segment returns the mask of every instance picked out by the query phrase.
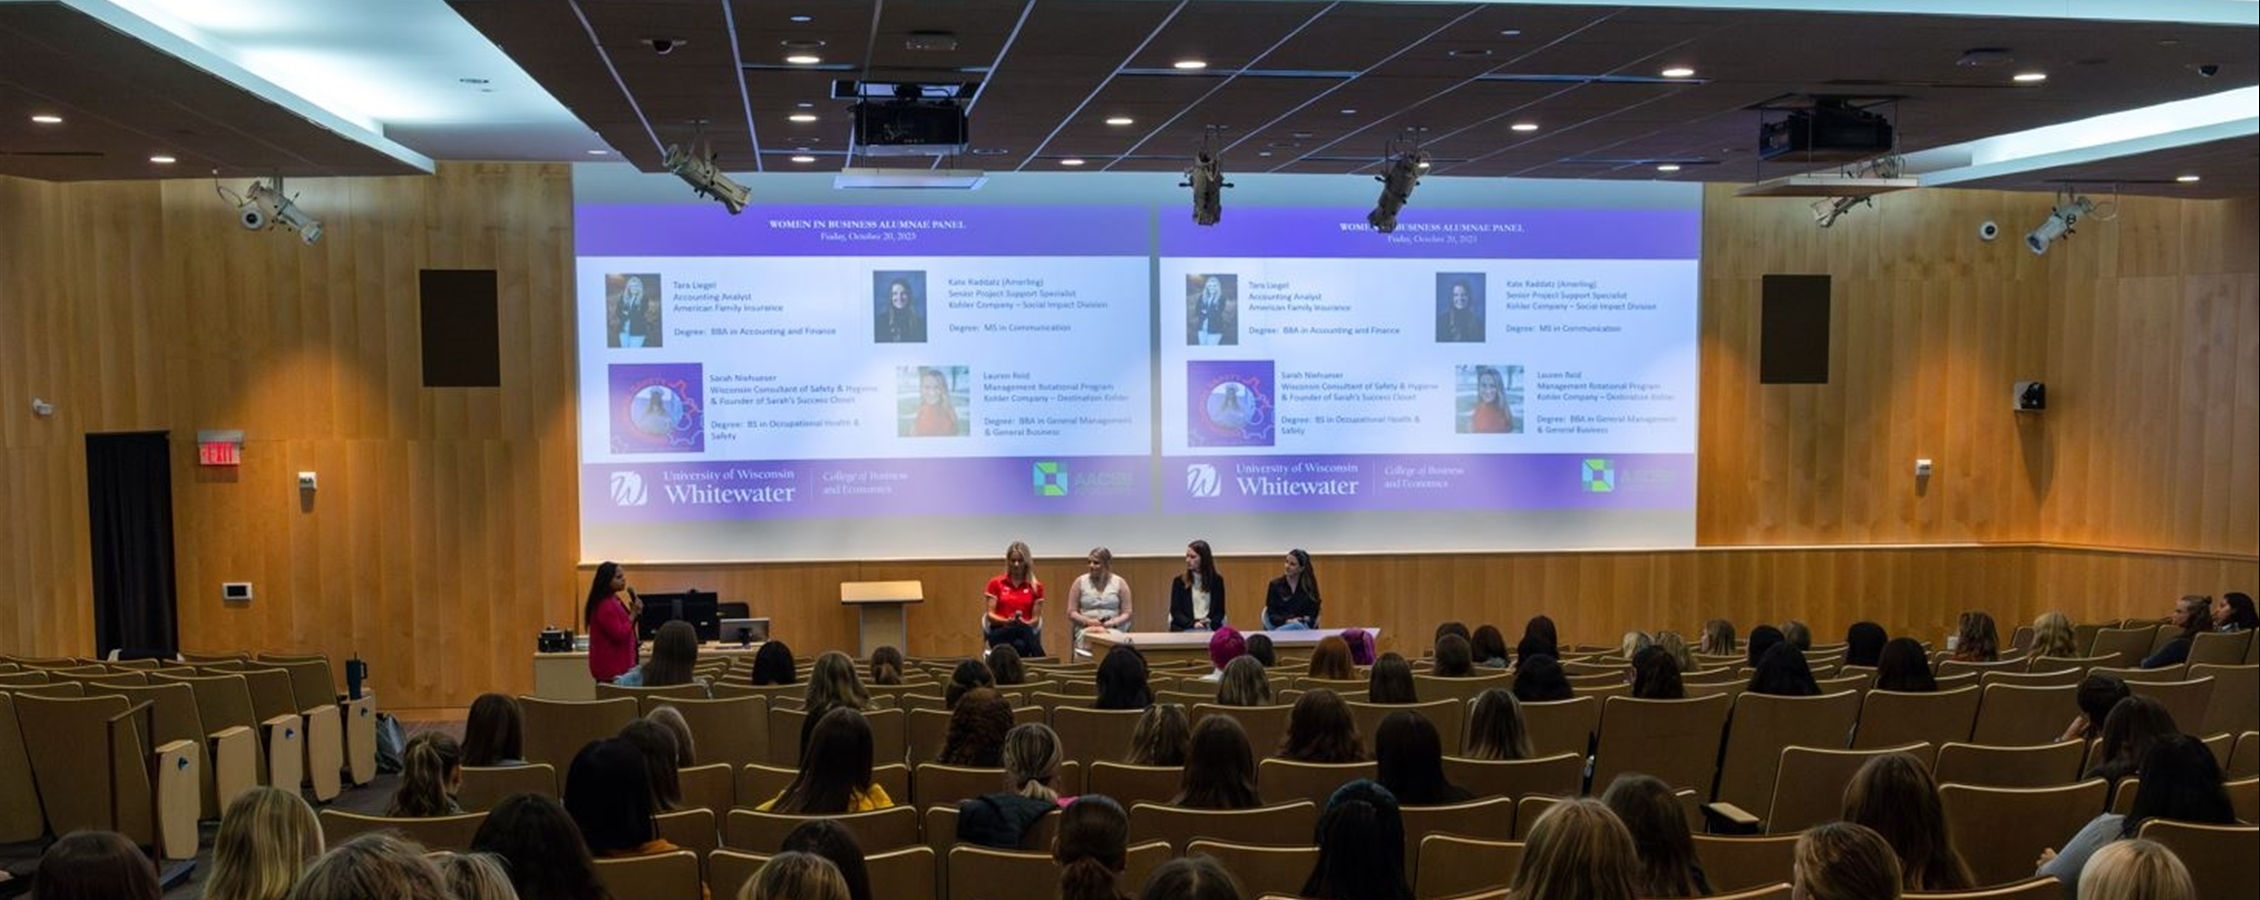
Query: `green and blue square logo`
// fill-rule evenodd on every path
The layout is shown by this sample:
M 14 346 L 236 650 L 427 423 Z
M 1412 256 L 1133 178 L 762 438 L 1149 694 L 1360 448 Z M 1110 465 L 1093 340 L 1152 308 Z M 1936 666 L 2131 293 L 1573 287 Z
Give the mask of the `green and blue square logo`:
M 1061 463 L 1053 461 L 1043 461 L 1032 464 L 1032 477 L 1034 493 L 1038 496 L 1055 497 L 1067 496 L 1069 492 L 1068 472 L 1066 466 Z
M 1616 472 L 1612 460 L 1605 458 L 1589 458 L 1584 460 L 1581 470 L 1581 480 L 1585 491 L 1593 493 L 1605 493 L 1614 492 L 1616 485 Z

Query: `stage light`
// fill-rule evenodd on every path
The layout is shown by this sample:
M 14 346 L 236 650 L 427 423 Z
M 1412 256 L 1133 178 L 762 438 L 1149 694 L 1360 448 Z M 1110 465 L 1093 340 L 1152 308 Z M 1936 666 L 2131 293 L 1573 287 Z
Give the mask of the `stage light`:
M 711 198 L 721 202 L 733 216 L 741 213 L 749 201 L 750 193 L 747 188 L 731 179 L 715 165 L 711 156 L 698 156 L 686 151 L 681 145 L 669 145 L 663 161 L 664 165 L 692 187 L 697 195 Z
M 1201 226 L 1213 226 L 1221 219 L 1221 189 L 1233 186 L 1224 180 L 1220 158 L 1206 148 L 1197 153 L 1195 161 L 1186 172 L 1186 181 L 1179 186 L 1191 188 L 1194 221 Z
M 1818 226 L 1825 229 L 1831 227 L 1836 220 L 1856 206 L 1870 203 L 1869 197 L 1861 196 L 1843 196 L 1817 200 L 1811 206 Z
M 283 193 L 283 179 L 279 176 L 272 179 L 272 185 L 258 181 L 253 181 L 242 195 L 235 194 L 223 186 L 216 185 L 217 192 L 237 205 L 238 223 L 247 230 L 257 231 L 271 229 L 278 224 L 298 233 L 303 243 L 311 245 L 319 241 L 323 231 L 322 223 L 295 205 L 294 198 Z
M 1398 215 L 1410 197 L 1429 161 L 1429 155 L 1424 151 L 1416 149 L 1399 153 L 1388 164 L 1384 174 L 1374 177 L 1384 184 L 1373 209 L 1368 216 L 1369 225 L 1383 233 L 1391 233 L 1396 229 Z
M 2048 217 L 2027 235 L 2026 246 L 2036 255 L 2045 254 L 2053 243 L 2073 233 L 2080 219 L 2095 212 L 2095 204 L 2088 198 L 2067 193 L 2062 201 L 2055 205 Z

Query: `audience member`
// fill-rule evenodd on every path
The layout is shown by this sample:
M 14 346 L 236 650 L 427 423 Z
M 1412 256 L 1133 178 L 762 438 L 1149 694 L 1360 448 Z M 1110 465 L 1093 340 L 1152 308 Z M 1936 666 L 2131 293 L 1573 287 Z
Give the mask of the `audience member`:
M 871 709 L 870 695 L 862 683 L 851 658 L 841 651 L 827 651 L 818 656 L 810 672 L 804 695 L 804 716 L 799 737 L 800 746 L 805 749 L 815 723 L 832 710 L 845 708 L 860 711 Z
M 1190 742 L 1191 726 L 1184 706 L 1176 703 L 1158 703 L 1147 707 L 1137 722 L 1131 738 L 1129 750 L 1124 761 L 1132 765 L 1163 767 L 1181 766 L 1185 764 Z
M 1761 625 L 1754 628 L 1745 644 L 1747 666 L 1756 667 L 1769 649 L 1784 642 L 1784 637 L 1778 629 L 1769 625 Z
M 2086 676 L 2076 689 L 2075 700 L 2081 712 L 2071 722 L 2059 740 L 2094 740 L 2099 738 L 2110 713 L 2117 703 L 2132 695 L 2127 682 L 2115 676 L 2102 673 L 2094 673 Z
M 2185 595 L 2178 601 L 2166 627 L 2179 630 L 2178 634 L 2141 661 L 2140 667 L 2146 669 L 2162 668 L 2186 663 L 2196 634 L 2213 630 L 2211 613 L 2212 599 L 2202 595 Z
M 1381 655 L 1370 670 L 1367 702 L 1377 704 L 1412 704 L 1418 702 L 1416 688 L 1410 664 L 1400 654 L 1389 652 Z
M 1227 715 L 1210 715 L 1193 728 L 1179 792 L 1170 802 L 1174 806 L 1201 809 L 1245 809 L 1263 805 L 1257 787 L 1254 756 L 1245 732 L 1236 720 Z
M 1129 827 L 1128 814 L 1113 800 L 1101 795 L 1088 795 L 1076 799 L 1064 808 L 1053 850 L 1053 857 L 1060 867 L 1059 900 L 1126 900 L 1118 881 L 1126 868 Z
M 1340 633 L 1349 652 L 1353 665 L 1359 667 L 1369 667 L 1375 660 L 1377 651 L 1374 636 L 1363 628 L 1349 628 Z
M 1444 748 L 1437 727 L 1425 717 L 1408 709 L 1390 712 L 1378 725 L 1374 737 L 1374 756 L 1377 767 L 1377 780 L 1405 806 L 1429 806 L 1464 802 L 1473 798 L 1472 793 L 1448 780 L 1443 769 Z
M 1927 765 L 1910 754 L 1896 753 L 1872 758 L 1859 769 L 1844 793 L 1842 820 L 1872 829 L 1883 838 L 1896 856 L 1904 889 L 1915 891 L 1947 891 L 1974 887 L 1974 875 L 1955 847 L 1938 795 L 1937 785 Z
M 945 708 L 954 710 L 962 696 L 975 688 L 994 687 L 996 683 L 993 672 L 986 663 L 975 659 L 966 659 L 959 661 L 953 669 L 950 682 L 944 689 Z
M 505 863 L 496 855 L 484 853 L 462 853 L 442 852 L 433 856 L 452 900 L 518 900 L 508 874 Z
M 1600 800 L 1576 797 L 1549 807 L 1529 830 L 1523 859 L 1513 874 L 1512 895 L 1516 900 L 1632 900 L 1636 895 L 1633 878 L 1639 870 L 1638 858 L 1629 830 Z
M 2136 773 L 2144 757 L 2159 738 L 2180 732 L 2169 710 L 2156 699 L 2138 693 L 2117 701 L 2105 718 L 2098 745 L 2092 758 L 2097 761 L 2082 778 L 2103 778 L 2115 785 L 2122 778 Z
M 2030 653 L 2034 657 L 2061 658 L 2073 658 L 2081 655 L 2076 642 L 2076 632 L 2068 615 L 2058 611 L 2049 611 L 2038 615 L 2033 624 L 2034 638 Z
M 683 800 L 678 749 L 673 735 L 668 729 L 649 719 L 634 719 L 623 727 L 618 737 L 632 745 L 643 755 L 649 787 L 659 812 L 681 808 Z
M 1523 634 L 1515 649 L 1516 665 L 1525 665 L 1534 657 L 1543 656 L 1558 660 L 1560 656 L 1557 632 L 1554 622 L 1546 615 L 1535 615 L 1528 620 Z
M 614 679 L 615 684 L 631 687 L 661 687 L 694 684 L 699 642 L 695 628 L 689 621 L 669 620 L 659 628 L 653 640 L 651 656 L 642 663 Z
M 397 818 L 417 818 L 462 814 L 462 810 L 455 798 L 462 785 L 462 752 L 456 740 L 444 731 L 423 731 L 408 741 L 403 753 L 403 773 L 385 814 Z
M 1535 754 L 1521 708 L 1521 702 L 1512 691 L 1500 688 L 1489 688 L 1480 693 L 1473 702 L 1468 727 L 1466 757 L 1482 760 L 1516 760 L 1533 758 Z
M 611 900 L 611 896 L 598 879 L 590 852 L 573 818 L 557 800 L 542 794 L 518 794 L 505 798 L 490 811 L 473 838 L 472 850 L 497 855 L 505 862 L 519 900 Z
M 790 685 L 797 682 L 797 670 L 791 649 L 783 641 L 772 639 L 763 644 L 755 653 L 750 676 L 751 684 L 755 686 Z
M 1413 895 L 1405 875 L 1405 836 L 1398 798 L 1383 786 L 1361 778 L 1341 786 L 1330 797 L 1315 830 L 1314 843 L 1319 847 L 1320 855 L 1299 895 L 1314 900 L 1412 900 Z M 1391 716 L 1414 714 L 1399 712 Z
M 873 650 L 870 659 L 870 683 L 874 685 L 902 685 L 906 661 L 901 650 L 891 645 L 884 645 Z
M 676 753 L 675 765 L 679 769 L 692 767 L 698 765 L 696 744 L 688 723 L 679 709 L 673 706 L 659 706 L 646 715 L 645 719 L 666 730 L 673 740 Z
M 222 815 L 201 897 L 207 900 L 283 900 L 296 884 L 309 861 L 324 852 L 324 835 L 314 812 L 297 792 L 262 786 L 244 790 L 229 803 Z
M 1936 692 L 1938 687 L 1930 666 L 1928 654 L 1919 642 L 1909 637 L 1893 638 L 1886 643 L 1878 659 L 1878 669 L 1874 687 L 1879 690 L 1907 693 L 1925 693 Z
M 2254 599 L 2251 595 L 2241 592 L 2225 592 L 2215 603 L 2212 609 L 2212 617 L 2217 630 L 2230 633 L 2256 630 L 2260 630 L 2260 611 L 2256 611 Z
M 868 720 L 856 709 L 840 708 L 824 715 L 812 731 L 797 776 L 777 796 L 760 804 L 756 809 L 798 815 L 829 815 L 886 808 L 895 805 L 882 786 L 872 780 L 874 741 Z
M 1793 646 L 1800 651 L 1810 650 L 1812 646 L 1812 635 L 1810 626 L 1799 620 L 1792 619 L 1784 622 L 1781 628 L 1784 642 Z
M 1268 669 L 1278 665 L 1273 640 L 1266 634 L 1258 633 L 1246 636 L 1246 646 L 1247 654 L 1256 659 Z
M 290 896 L 294 900 L 454 900 L 443 875 L 417 844 L 388 831 L 364 834 L 343 843 L 314 860 Z M 47 900 L 51 896 L 44 888 L 45 867 L 40 900 Z
M 1853 623 L 1847 630 L 1845 640 L 1846 646 L 1845 665 L 1878 667 L 1882 649 L 1889 640 L 1887 631 L 1879 624 L 1867 620 Z
M 1134 647 L 1116 646 L 1109 651 L 1097 667 L 1095 708 L 1101 710 L 1144 709 L 1153 702 L 1148 680 L 1149 670 L 1143 655 Z
M 2170 849 L 2153 841 L 2135 838 L 2111 843 L 2097 850 L 2079 874 L 2076 893 L 2081 900 L 2197 900 L 2198 896 L 2192 878 L 2184 864 Z
M 850 900 L 849 889 L 839 869 L 825 857 L 805 852 L 783 852 L 768 860 L 740 893 L 741 900 Z
M 2076 885 L 2092 854 L 2108 843 L 2138 836 L 2142 823 L 2153 818 L 2217 825 L 2233 824 L 2238 820 L 2223 784 L 2223 774 L 2215 758 L 2198 738 L 2173 733 L 2157 740 L 2143 758 L 2139 773 L 2141 777 L 2130 812 L 2123 816 L 2109 812 L 2099 815 L 2068 840 L 2062 850 L 2043 850 L 2037 874 L 2055 877 L 2067 885 Z
M 1474 675 L 1474 662 L 1472 656 L 1472 648 L 1468 640 L 1456 634 L 1447 634 L 1437 639 L 1434 646 L 1435 661 L 1432 674 L 1438 677 L 1462 678 Z
M 833 819 L 814 819 L 800 824 L 787 834 L 779 848 L 781 852 L 798 852 L 816 855 L 832 862 L 841 875 L 849 900 L 874 900 L 863 851 L 854 833 Z
M 1524 702 L 1549 702 L 1573 699 L 1573 690 L 1562 667 L 1554 657 L 1545 655 L 1521 656 L 1514 674 L 1513 694 Z
M 1274 703 L 1269 680 L 1262 665 L 1253 659 L 1244 655 L 1230 661 L 1225 668 L 1219 681 L 1216 700 L 1219 705 L 1239 707 L 1270 706 Z
M 1347 763 L 1365 761 L 1359 733 L 1347 703 L 1333 689 L 1317 688 L 1304 692 L 1290 710 L 1287 730 L 1275 755 L 1283 759 L 1314 763 Z M 1196 727 L 1195 753 L 1198 757 L 1198 727 Z
M 1632 659 L 1632 696 L 1637 699 L 1666 700 L 1685 699 L 1686 694 L 1680 669 L 1670 654 L 1659 647 L 1652 646 L 1638 652 Z
M 523 740 L 523 710 L 517 700 L 508 694 L 490 692 L 478 695 L 468 711 L 461 751 L 461 765 L 477 767 L 494 767 L 524 765 Z
M 1656 635 L 1656 646 L 1670 655 L 1680 672 L 1684 674 L 1696 671 L 1700 668 L 1683 636 L 1676 631 L 1662 631 Z
M 1437 625 L 1432 636 L 1432 644 L 1447 635 L 1456 635 L 1464 639 L 1472 639 L 1472 632 L 1464 622 L 1453 620 L 1443 622 Z
M 1335 680 L 1351 680 L 1357 677 L 1347 642 L 1338 635 L 1331 635 L 1319 640 L 1309 661 L 1307 675 L 1312 678 Z
M 1793 853 L 1793 895 L 1800 900 L 1899 900 L 1903 875 L 1890 845 L 1877 832 L 1857 824 L 1837 822 L 1812 827 L 1799 836 Z
M 1702 630 L 1699 651 L 1705 655 L 1725 656 L 1736 655 L 1739 651 L 1736 629 L 1731 621 L 1721 619 L 1712 619 L 1705 622 Z
M 1600 800 L 1623 822 L 1632 839 L 1639 866 L 1633 876 L 1633 887 L 1641 898 L 1673 898 L 1707 896 L 1713 892 L 1699 863 L 1683 806 L 1670 786 L 1658 778 L 1636 773 L 1628 773 L 1618 776 L 1605 790 Z
M 1821 693 L 1804 654 L 1793 645 L 1783 640 L 1769 649 L 1759 663 L 1748 685 L 1748 692 L 1780 696 L 1816 696 Z
M 1028 829 L 1043 816 L 1059 809 L 1061 798 L 1051 785 L 1063 760 L 1058 737 L 1048 726 L 1036 722 L 1013 727 L 1006 735 L 1001 764 L 1005 771 L 1002 791 L 958 802 L 958 840 L 1007 850 L 1019 847 Z
M 1214 631 L 1208 640 L 1208 655 L 1212 665 L 1212 671 L 1203 677 L 1203 680 L 1212 681 L 1220 680 L 1225 669 L 1234 660 L 1246 655 L 1246 640 L 1237 630 L 1228 626 Z
M 1016 686 L 1024 684 L 1026 680 L 1025 667 L 1020 653 L 1009 644 L 998 644 L 989 648 L 986 661 L 996 686 Z
M 1502 633 L 1496 626 L 1485 624 L 1475 629 L 1470 639 L 1471 653 L 1477 666 L 1492 669 L 1505 669 L 1509 664 L 1508 650 Z
M 1640 652 L 1653 646 L 1653 640 L 1646 632 L 1634 630 L 1626 632 L 1620 642 L 1618 649 L 1618 656 L 1628 661 Z
M 1993 618 L 1986 612 L 1973 610 L 1962 613 L 1959 618 L 1951 652 L 1951 658 L 1958 661 L 1973 662 L 1993 662 L 1999 659 L 1999 634 Z
M 565 804 L 591 853 L 600 859 L 650 855 L 680 849 L 659 836 L 656 823 L 657 808 L 644 753 L 628 741 L 616 738 L 596 741 L 584 746 L 571 763 L 566 780 Z
M 982 687 L 965 693 L 951 713 L 944 744 L 936 760 L 945 765 L 978 768 L 996 768 L 1001 766 L 1006 734 L 1015 724 L 1012 707 L 994 688 Z
M 1162 865 L 1151 875 L 1139 896 L 1139 900 L 1254 900 L 1245 895 L 1239 883 L 1218 860 L 1205 854 L 1195 854 L 1172 859 Z

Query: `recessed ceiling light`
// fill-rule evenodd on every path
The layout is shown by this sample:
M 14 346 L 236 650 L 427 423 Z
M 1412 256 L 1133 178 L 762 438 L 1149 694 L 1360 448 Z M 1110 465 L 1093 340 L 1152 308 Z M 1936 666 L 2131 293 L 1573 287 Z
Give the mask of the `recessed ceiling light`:
M 150 162 L 156 164 L 172 164 L 178 161 L 174 156 L 160 154 L 149 157 Z
M 1500 35 L 1506 37 L 1519 37 L 1522 33 L 1521 29 L 1504 29 L 1499 32 Z
M 1268 158 L 1274 155 L 1273 151 L 1267 149 L 1258 151 L 1257 156 L 1264 158 Z
M 1176 61 L 1172 64 L 1173 68 L 1180 70 L 1202 70 L 1208 67 L 1208 63 L 1204 60 L 1196 59 L 1182 59 Z
M 490 79 L 475 77 L 463 77 L 458 79 L 459 82 L 468 85 L 484 85 L 490 83 Z
M 798 65 L 814 65 L 822 63 L 822 59 L 815 54 L 798 54 L 788 55 L 783 60 L 789 64 Z
M 1481 48 L 1463 48 L 1448 51 L 1448 56 L 1456 58 L 1480 58 L 1492 56 L 1492 50 Z
M 1691 77 L 1695 74 L 1695 70 L 1691 68 L 1683 66 L 1677 66 L 1668 68 L 1662 70 L 1660 74 L 1666 78 L 1687 78 Z
M 788 17 L 790 22 L 797 23 L 809 23 L 813 21 L 813 16 L 805 14 L 797 14 Z
M 587 155 L 598 156 L 607 155 L 609 151 L 602 149 L 590 149 L 585 151 Z
M 806 113 L 797 113 L 788 116 L 789 121 L 797 123 L 812 123 L 818 121 L 817 115 Z
M 1358 109 L 1354 108 L 1343 108 L 1338 111 L 1343 115 L 1355 115 L 1358 113 Z
M 1112 126 L 1127 126 L 1135 123 L 1133 118 L 1126 116 L 1114 116 L 1105 119 L 1105 124 Z
M 1417 163 L 1417 167 L 1421 169 L 1427 169 L 1431 167 L 1432 163 L 1428 160 L 1422 160 Z
M 1010 152 L 1008 148 L 976 148 L 970 151 L 973 155 L 986 156 L 1004 155 Z
M 2024 72 L 2018 73 L 2012 76 L 2012 81 L 2020 83 L 2036 83 L 2045 81 L 2048 77 L 2045 73 L 2036 71 L 2032 72 Z
M 1510 125 L 1511 130 L 1517 132 L 1533 132 L 1539 129 L 1539 125 L 1531 122 L 1521 122 Z
M 1059 164 L 1068 167 L 1078 167 L 1084 165 L 1086 161 L 1080 158 L 1067 158 L 1060 160 Z
M 64 120 L 59 116 L 47 114 L 39 114 L 31 116 L 31 121 L 38 124 L 61 124 Z
M 1658 172 L 1676 172 L 1681 170 L 1681 165 L 1672 163 L 1667 163 L 1663 164 L 1659 164 L 1656 168 Z
M 2176 181 L 2182 183 L 2195 183 L 2201 180 L 2200 176 L 2195 174 L 2184 174 L 2176 177 Z
M 809 155 L 795 155 L 789 158 L 791 162 L 799 164 L 809 164 L 816 161 L 816 157 Z

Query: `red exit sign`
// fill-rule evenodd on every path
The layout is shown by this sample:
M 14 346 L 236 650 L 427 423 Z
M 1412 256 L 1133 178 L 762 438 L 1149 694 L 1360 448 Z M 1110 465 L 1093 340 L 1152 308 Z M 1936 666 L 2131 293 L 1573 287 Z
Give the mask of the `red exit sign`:
M 204 466 L 241 466 L 243 431 L 200 431 L 197 436 L 198 464 Z

